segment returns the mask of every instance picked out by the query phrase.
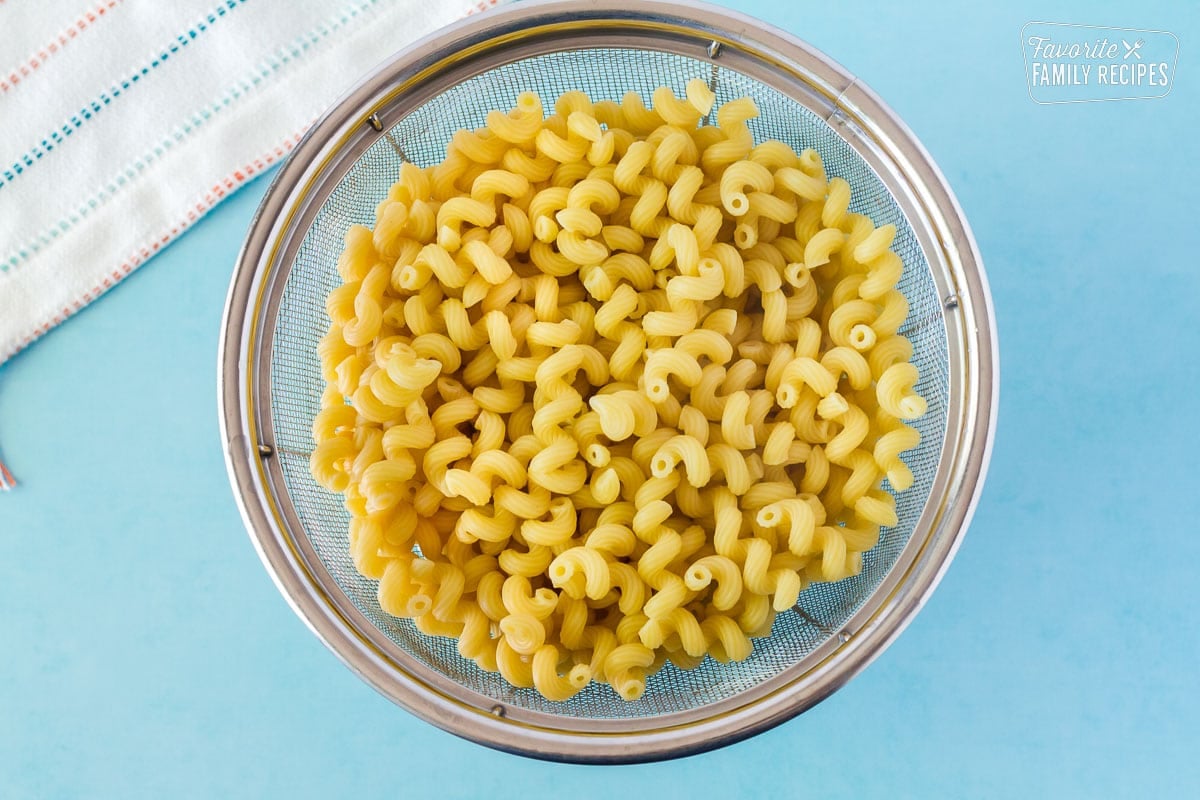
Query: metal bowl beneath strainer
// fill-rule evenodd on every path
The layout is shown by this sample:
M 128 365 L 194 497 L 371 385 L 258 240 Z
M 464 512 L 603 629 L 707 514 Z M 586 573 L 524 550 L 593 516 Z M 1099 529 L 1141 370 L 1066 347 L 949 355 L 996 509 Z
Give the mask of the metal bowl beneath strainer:
M 259 209 L 236 267 L 224 316 L 219 369 L 220 418 L 229 474 L 248 529 L 261 558 L 290 604 L 330 649 L 381 693 L 434 725 L 491 747 L 548 759 L 593 762 L 643 761 L 684 755 L 734 742 L 794 716 L 829 695 L 879 655 L 924 603 L 950 561 L 979 496 L 993 433 L 998 382 L 995 328 L 985 276 L 966 220 L 937 168 L 909 130 L 867 87 L 810 46 L 746 17 L 710 7 L 656 1 L 524 3 L 461 22 L 399 54 L 346 95 L 311 130 L 280 170 Z M 929 412 L 917 422 L 922 444 L 907 456 L 916 484 L 897 496 L 898 527 L 886 529 L 856 578 L 810 586 L 743 663 L 723 665 L 709 659 L 693 671 L 664 667 L 637 702 L 624 702 L 607 686 L 595 684 L 567 702 L 551 702 L 459 657 L 453 640 L 424 636 L 411 622 L 390 617 L 378 607 L 375 583 L 356 574 L 347 549 L 348 516 L 339 497 L 316 485 L 308 470 L 312 424 L 324 385 L 315 348 L 328 326 L 323 297 L 340 282 L 334 266 L 349 224 L 373 224 L 374 210 L 405 160 L 424 166 L 440 161 L 455 129 L 481 126 L 488 110 L 511 108 L 519 92 L 536 90 L 548 103 L 568 89 L 582 89 L 598 101 L 668 85 L 678 92 L 695 76 L 708 80 L 719 102 L 750 95 L 762 113 L 749 124 L 756 137 L 819 151 L 830 174 L 846 178 L 853 190 L 852 210 L 897 227 L 895 249 L 905 262 L 901 287 L 912 307 L 902 332 L 912 340 Z

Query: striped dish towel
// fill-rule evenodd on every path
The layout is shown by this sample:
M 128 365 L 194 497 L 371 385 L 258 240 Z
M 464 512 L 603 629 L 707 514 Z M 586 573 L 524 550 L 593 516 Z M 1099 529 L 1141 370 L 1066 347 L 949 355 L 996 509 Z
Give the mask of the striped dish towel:
M 237 188 L 286 154 L 321 112 L 375 64 L 437 27 L 495 2 L 487 0 L 175 0 L 0 0 L 0 364 L 122 279 Z
M 147 0 L 0 0 L 0 365 L 113 286 L 242 185 L 286 154 L 323 110 L 372 67 L 416 39 L 457 18 L 495 4 L 494 0 Z M 0 464 L 0 489 L 11 485 L 11 476 Z

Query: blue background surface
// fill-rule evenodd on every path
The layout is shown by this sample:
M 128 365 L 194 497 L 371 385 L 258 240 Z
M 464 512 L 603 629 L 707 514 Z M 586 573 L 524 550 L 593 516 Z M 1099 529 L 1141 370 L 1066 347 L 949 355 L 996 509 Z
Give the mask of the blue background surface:
M 1200 94 L 1194 56 L 1200 25 L 1183 3 L 1009 3 L 947 14 L 901 2 L 866 8 L 759 1 L 737 5 L 823 48 L 880 93 L 914 129 L 943 169 L 973 224 L 990 275 L 1002 343 L 1001 411 L 991 474 L 971 530 L 938 592 L 904 635 L 858 679 L 804 716 L 757 738 L 711 754 L 671 763 L 618 768 L 551 765 L 503 755 L 454 738 L 398 710 L 345 669 L 293 615 L 259 564 L 244 531 L 226 480 L 215 417 L 215 359 L 220 314 L 234 257 L 266 182 L 245 188 L 113 292 L 0 370 L 0 443 L 23 484 L 0 501 L 0 797 L 537 796 L 996 797 L 1196 796 L 1200 789 L 1200 614 L 1194 602 L 1200 551 L 1200 497 L 1195 489 L 1200 293 L 1196 206 Z M 1176 88 L 1163 100 L 1071 106 L 1035 106 L 1026 92 L 1018 34 L 1025 21 L 1048 20 L 1172 30 L 1182 41 Z

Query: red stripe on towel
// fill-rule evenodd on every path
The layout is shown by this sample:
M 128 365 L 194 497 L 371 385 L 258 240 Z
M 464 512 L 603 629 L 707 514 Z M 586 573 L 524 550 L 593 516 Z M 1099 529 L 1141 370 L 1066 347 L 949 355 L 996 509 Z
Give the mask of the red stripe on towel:
M 87 29 L 113 9 L 122 0 L 104 0 L 92 10 L 85 12 L 54 39 L 11 70 L 5 77 L 0 77 L 0 92 L 6 92 L 31 75 L 47 60 L 65 46 L 80 33 Z

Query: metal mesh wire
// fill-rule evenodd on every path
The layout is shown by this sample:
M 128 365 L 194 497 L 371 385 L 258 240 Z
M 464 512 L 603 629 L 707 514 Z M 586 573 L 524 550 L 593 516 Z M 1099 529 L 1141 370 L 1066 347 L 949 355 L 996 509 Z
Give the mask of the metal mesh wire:
M 553 714 L 592 719 L 640 718 L 693 709 L 728 698 L 765 681 L 798 662 L 839 631 L 893 568 L 926 504 L 937 468 L 946 425 L 949 387 L 947 337 L 939 295 L 927 261 L 909 223 L 881 179 L 831 126 L 800 103 L 744 75 L 687 57 L 641 49 L 592 49 L 558 52 L 515 61 L 468 80 L 415 108 L 364 153 L 323 203 L 289 271 L 274 326 L 271 372 L 270 412 L 288 496 L 277 501 L 293 505 L 308 537 L 321 562 L 311 567 L 326 570 L 354 605 L 400 649 L 479 695 L 481 708 L 496 702 Z M 743 96 L 752 96 L 762 113 L 749 123 L 757 141 L 776 138 L 798 149 L 813 147 L 821 154 L 829 174 L 843 177 L 853 188 L 851 210 L 897 227 L 894 248 L 905 264 L 901 285 L 912 309 L 902 330 L 912 341 L 921 379 L 916 389 L 929 401 L 929 412 L 915 424 L 922 436 L 920 447 L 905 456 L 916 478 L 913 487 L 897 497 L 898 526 L 883 531 L 879 544 L 864 556 L 861 575 L 833 584 L 815 584 L 803 592 L 795 609 L 779 615 L 770 638 L 755 640 L 752 657 L 738 664 L 722 665 L 709 658 L 696 670 L 682 671 L 669 664 L 649 680 L 646 694 L 635 702 L 624 702 L 607 686 L 594 684 L 568 702 L 550 702 L 531 690 L 517 689 L 459 656 L 453 639 L 423 636 L 410 621 L 395 619 L 382 612 L 376 598 L 376 583 L 357 574 L 347 547 L 348 516 L 339 497 L 318 486 L 309 474 L 310 430 L 324 388 L 315 348 L 329 325 L 322 300 L 340 281 L 334 266 L 349 224 L 373 225 L 374 207 L 394 181 L 403 158 L 425 167 L 441 160 L 454 130 L 481 127 L 488 110 L 512 108 L 520 91 L 536 90 L 547 104 L 564 91 L 580 88 L 594 99 L 619 100 L 627 90 L 636 90 L 648 101 L 654 88 L 665 84 L 681 94 L 687 79 L 709 79 L 720 103 Z

